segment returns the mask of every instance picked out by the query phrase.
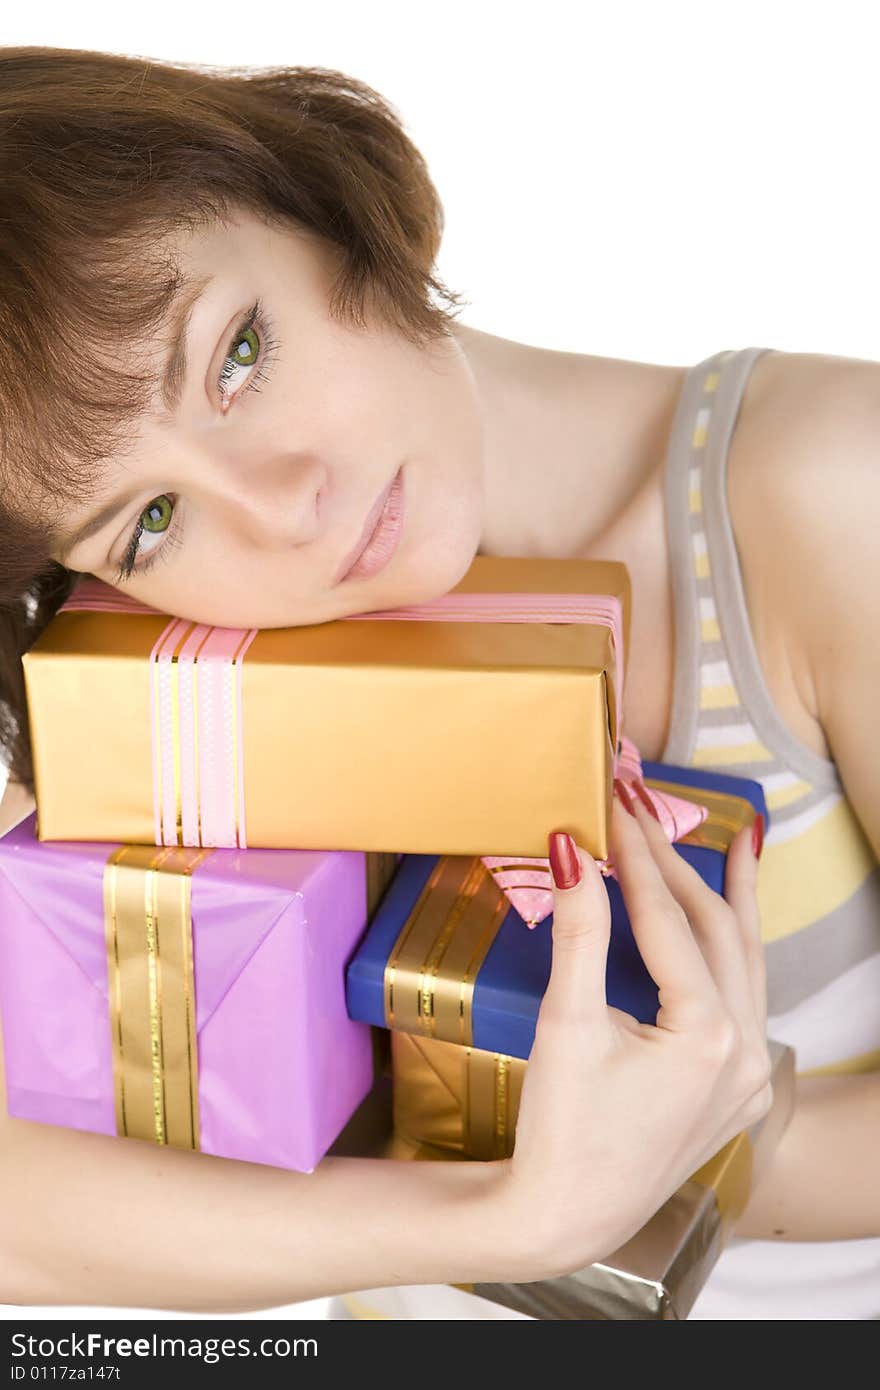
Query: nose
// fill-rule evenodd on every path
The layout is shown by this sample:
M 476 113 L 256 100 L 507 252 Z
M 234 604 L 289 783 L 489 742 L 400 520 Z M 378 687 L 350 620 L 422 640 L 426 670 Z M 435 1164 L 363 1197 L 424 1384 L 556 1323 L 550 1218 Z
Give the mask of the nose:
M 245 543 L 261 549 L 287 550 L 304 545 L 315 539 L 320 529 L 318 510 L 319 495 L 325 482 L 325 471 L 314 455 L 287 450 L 245 446 L 244 452 L 229 454 L 219 460 L 215 457 L 211 471 L 212 505 L 216 506 L 225 526 Z

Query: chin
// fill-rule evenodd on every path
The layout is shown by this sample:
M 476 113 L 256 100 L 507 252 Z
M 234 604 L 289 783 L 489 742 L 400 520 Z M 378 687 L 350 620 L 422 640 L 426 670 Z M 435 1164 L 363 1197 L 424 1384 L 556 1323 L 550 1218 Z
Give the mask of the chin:
M 410 562 L 406 579 L 406 595 L 388 603 L 388 607 L 425 602 L 449 592 L 456 586 L 468 571 L 477 553 L 479 545 L 479 535 L 476 529 L 471 539 L 456 535 L 452 538 L 426 542 Z

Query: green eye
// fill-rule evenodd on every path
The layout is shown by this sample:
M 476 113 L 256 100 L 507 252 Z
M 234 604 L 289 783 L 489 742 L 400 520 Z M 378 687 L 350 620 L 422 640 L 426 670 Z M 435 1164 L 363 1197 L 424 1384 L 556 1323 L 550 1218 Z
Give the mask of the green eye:
M 160 533 L 167 529 L 173 514 L 173 508 L 169 498 L 164 495 L 153 500 L 143 512 L 141 518 L 143 530 L 153 533 Z
M 260 335 L 252 325 L 245 325 L 236 335 L 219 376 L 218 383 L 221 393 L 225 395 L 225 387 L 238 368 L 249 368 L 260 359 Z
M 253 328 L 248 328 L 240 337 L 234 353 L 238 365 L 252 365 L 257 359 L 259 352 L 259 340 L 258 336 Z M 250 350 L 248 354 L 242 353 L 241 348 L 243 342 L 247 342 Z

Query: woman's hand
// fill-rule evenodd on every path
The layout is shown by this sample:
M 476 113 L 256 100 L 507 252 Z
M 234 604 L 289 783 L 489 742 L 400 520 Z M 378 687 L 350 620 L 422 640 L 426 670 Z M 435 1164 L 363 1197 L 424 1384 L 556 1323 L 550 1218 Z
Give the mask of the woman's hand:
M 520 1236 L 529 1279 L 571 1272 L 607 1255 L 632 1236 L 697 1168 L 768 1110 L 772 1097 L 766 1037 L 766 988 L 756 895 L 757 865 L 749 826 L 737 834 L 728 853 L 724 897 L 712 891 L 674 848 L 635 794 L 629 813 L 615 795 L 612 822 L 611 851 L 638 948 L 660 992 L 656 1025 L 643 1024 L 605 1002 L 605 977 L 611 914 L 606 887 L 593 858 L 565 836 L 580 882 L 554 891 L 553 960 L 523 1087 L 514 1152 L 499 1188 Z

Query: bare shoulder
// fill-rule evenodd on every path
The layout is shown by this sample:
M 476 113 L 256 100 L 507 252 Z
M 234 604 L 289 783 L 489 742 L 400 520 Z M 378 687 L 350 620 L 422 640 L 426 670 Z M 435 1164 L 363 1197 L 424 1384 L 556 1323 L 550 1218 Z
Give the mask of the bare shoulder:
M 756 524 L 763 515 L 767 528 L 787 519 L 811 527 L 819 517 L 849 526 L 854 509 L 878 476 L 878 450 L 880 446 L 880 362 L 822 355 L 769 352 L 756 361 L 747 385 L 731 448 L 730 498 L 736 498 L 744 517 Z M 784 514 L 766 516 L 767 505 Z
M 729 452 L 728 499 L 755 640 L 763 659 L 776 668 L 777 687 L 788 681 L 803 708 L 802 738 L 814 720 L 814 736 L 806 738 L 820 754 L 829 754 L 821 726 L 823 657 L 839 620 L 841 600 L 876 574 L 878 550 L 875 537 L 880 498 L 880 362 L 823 355 L 769 352 L 754 363 Z
M 35 801 L 28 791 L 18 782 L 7 782 L 0 804 L 0 835 L 4 834 L 28 815 L 35 809 Z

